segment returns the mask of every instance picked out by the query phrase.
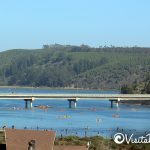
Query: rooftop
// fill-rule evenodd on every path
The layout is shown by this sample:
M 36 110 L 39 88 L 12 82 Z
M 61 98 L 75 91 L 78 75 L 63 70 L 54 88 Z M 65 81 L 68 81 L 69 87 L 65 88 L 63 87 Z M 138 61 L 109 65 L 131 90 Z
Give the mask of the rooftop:
M 5 130 L 6 146 L 7 150 L 27 150 L 28 148 L 28 144 L 31 140 L 35 140 L 35 145 L 38 149 L 39 150 L 53 150 L 53 148 L 55 137 L 55 132 L 53 131 L 41 131 L 29 130 L 7 129 Z

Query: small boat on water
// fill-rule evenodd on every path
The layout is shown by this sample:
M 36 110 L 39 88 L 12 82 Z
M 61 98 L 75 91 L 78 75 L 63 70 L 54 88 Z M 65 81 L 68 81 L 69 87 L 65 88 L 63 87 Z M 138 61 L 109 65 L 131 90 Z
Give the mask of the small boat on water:
M 62 116 L 58 116 L 59 119 L 68 119 L 72 117 L 68 115 L 64 115 Z
M 121 117 L 117 114 L 113 114 L 112 117 L 114 118 L 118 118 Z
M 131 111 L 137 111 L 137 109 L 133 108 L 132 107 Z
M 36 105 L 33 107 L 36 107 L 40 109 L 45 109 L 52 108 L 52 106 L 46 105 Z

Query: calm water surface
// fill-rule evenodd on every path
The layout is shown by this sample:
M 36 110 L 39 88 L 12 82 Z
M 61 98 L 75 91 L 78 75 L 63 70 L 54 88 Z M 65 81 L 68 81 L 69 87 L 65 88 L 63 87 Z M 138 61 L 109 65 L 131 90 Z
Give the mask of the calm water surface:
M 35 100 L 33 105 L 47 105 L 52 106 L 52 108 L 46 109 L 40 109 L 35 107 L 31 110 L 24 110 L 24 101 L 12 100 L 0 100 L 0 125 L 1 127 L 5 126 L 10 127 L 13 125 L 17 128 L 22 128 L 26 127 L 30 129 L 52 129 L 56 130 L 58 135 L 62 134 L 83 135 L 87 134 L 88 135 L 96 135 L 98 134 L 106 136 L 113 132 L 115 132 L 117 128 L 125 130 L 132 131 L 141 132 L 150 131 L 150 107 L 143 106 L 131 105 L 120 104 L 118 109 L 114 106 L 113 110 L 110 107 L 110 101 L 100 101 L 90 99 L 92 100 L 79 100 L 77 103 L 77 109 L 68 109 L 68 100 Z M 120 93 L 117 91 L 107 91 L 85 90 L 57 90 L 43 89 L 35 88 L 37 89 L 21 88 L 0 88 L 0 93 L 43 93 L 92 93 L 90 94 L 97 93 Z

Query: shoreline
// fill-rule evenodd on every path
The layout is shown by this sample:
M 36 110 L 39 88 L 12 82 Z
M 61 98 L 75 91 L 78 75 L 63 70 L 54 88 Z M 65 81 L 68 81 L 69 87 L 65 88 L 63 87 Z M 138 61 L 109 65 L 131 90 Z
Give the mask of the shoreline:
M 150 108 L 150 104 L 149 103 L 147 104 L 142 104 L 142 102 L 136 103 L 138 102 L 132 103 L 134 102 L 120 102 L 120 104 L 130 105 L 139 106 L 149 106 Z
M 86 90 L 89 91 L 87 90 L 92 91 L 120 91 L 116 89 L 96 89 L 84 88 L 80 88 L 66 87 L 51 87 L 41 86 L 37 87 L 27 86 L 19 86 L 15 85 L 17 86 L 0 86 L 0 88 L 20 88 L 33 89 L 31 88 L 38 89 L 49 89 L 56 90 L 54 89 L 59 90 Z

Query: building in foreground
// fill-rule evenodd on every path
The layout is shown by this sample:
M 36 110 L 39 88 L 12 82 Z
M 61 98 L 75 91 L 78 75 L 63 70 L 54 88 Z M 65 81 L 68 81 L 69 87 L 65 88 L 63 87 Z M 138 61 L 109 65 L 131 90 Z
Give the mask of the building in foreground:
M 26 130 L 10 129 L 6 129 L 8 128 L 4 129 L 3 136 L 1 133 L 0 137 L 2 137 L 2 140 L 0 144 L 0 150 L 87 150 L 89 149 L 85 146 L 79 146 L 63 145 L 59 145 L 55 146 L 54 143 L 56 135 L 56 132 L 54 131 L 48 131 L 30 130 Z

